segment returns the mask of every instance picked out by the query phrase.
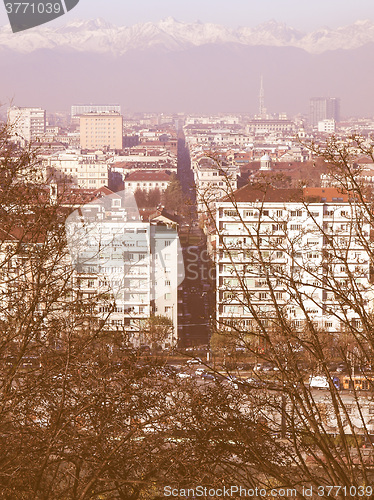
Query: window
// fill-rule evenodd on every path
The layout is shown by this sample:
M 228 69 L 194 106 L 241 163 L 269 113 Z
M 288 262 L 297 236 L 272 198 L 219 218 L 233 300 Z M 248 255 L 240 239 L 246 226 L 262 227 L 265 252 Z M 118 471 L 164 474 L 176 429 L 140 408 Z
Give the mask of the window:
M 279 217 L 281 217 L 283 214 L 283 210 L 277 210 L 276 212 L 276 216 Z
M 302 210 L 293 210 L 295 211 L 291 211 L 291 216 L 294 217 L 301 217 L 302 215 Z
M 237 212 L 234 210 L 225 210 L 224 215 L 230 217 L 235 217 L 237 216 Z
M 166 300 L 171 300 L 171 293 L 165 293 L 164 298 Z
M 291 224 L 290 226 L 290 230 L 295 231 L 300 231 L 302 228 L 303 227 L 299 224 Z
M 262 216 L 269 216 L 269 210 L 263 210 L 262 214 L 264 215 Z
M 268 296 L 267 292 L 260 292 L 259 294 L 259 298 L 260 300 L 264 300 L 267 299 L 267 294 Z
M 170 286 L 171 284 L 170 280 L 165 280 L 165 286 Z
M 171 244 L 171 241 L 169 240 L 165 240 L 165 244 L 164 242 L 165 247 L 168 246 L 172 245 Z

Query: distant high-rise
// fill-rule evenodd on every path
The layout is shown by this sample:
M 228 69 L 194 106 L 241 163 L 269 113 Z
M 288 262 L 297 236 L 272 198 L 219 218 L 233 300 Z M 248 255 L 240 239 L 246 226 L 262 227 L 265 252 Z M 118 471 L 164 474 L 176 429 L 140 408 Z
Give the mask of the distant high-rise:
M 310 114 L 309 121 L 311 126 L 317 126 L 319 122 L 328 119 L 332 119 L 336 122 L 340 122 L 340 99 L 335 97 L 331 97 L 327 98 L 323 97 L 316 97 L 310 99 Z
M 118 113 L 108 113 L 93 113 L 85 114 L 80 116 L 80 142 L 82 149 L 87 149 L 91 150 L 98 149 L 108 149 L 113 150 L 118 149 L 122 149 L 123 139 L 123 117 Z
M 12 140 L 23 145 L 28 142 L 36 141 L 45 133 L 46 125 L 46 112 L 43 108 L 21 107 L 14 106 L 8 109 L 8 123 L 10 127 Z

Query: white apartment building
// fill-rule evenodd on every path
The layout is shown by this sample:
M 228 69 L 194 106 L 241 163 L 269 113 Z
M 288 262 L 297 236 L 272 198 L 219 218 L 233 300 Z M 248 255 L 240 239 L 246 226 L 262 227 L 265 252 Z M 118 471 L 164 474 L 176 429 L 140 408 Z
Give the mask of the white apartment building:
M 150 343 L 144 330 L 147 320 L 154 314 L 169 317 L 173 322 L 166 338 L 159 342 L 164 348 L 177 344 L 177 291 L 179 283 L 184 280 L 183 264 L 180 260 L 182 254 L 178 238 L 177 227 L 174 221 L 156 219 L 146 222 L 141 220 L 133 196 L 123 192 L 101 198 L 85 206 L 70 216 L 67 222 L 68 245 L 77 273 L 75 279 L 75 291 L 85 297 L 97 293 L 103 298 L 98 301 L 96 313 L 98 321 L 105 321 L 106 328 L 125 332 L 131 345 L 136 347 Z
M 347 194 L 341 194 L 336 188 L 277 189 L 269 188 L 265 192 L 248 185 L 235 192 L 235 203 L 226 199 L 217 202 L 215 246 L 216 252 L 216 318 L 221 327 L 229 327 L 233 322 L 245 331 L 253 327 L 254 314 L 267 321 L 275 317 L 275 302 L 280 306 L 296 329 L 305 329 L 307 317 L 325 331 L 333 333 L 342 331 L 345 318 L 359 323 L 357 316 L 351 308 L 343 308 L 339 296 L 339 289 L 345 293 L 351 288 L 360 296 L 365 307 L 372 308 L 373 290 L 370 280 L 370 262 L 367 245 L 369 241 L 370 228 L 369 221 L 364 218 L 361 207 L 349 201 Z
M 105 155 L 96 153 L 88 154 L 83 154 L 76 152 L 66 152 L 62 153 L 57 153 L 44 159 L 44 163 L 47 173 L 47 180 L 53 180 L 59 182 L 66 182 L 80 188 L 91 189 L 98 189 L 103 186 L 108 186 L 109 178 L 109 164 L 108 159 Z
M 237 165 L 228 165 L 222 166 L 209 157 L 199 155 L 192 159 L 192 166 L 197 196 L 197 207 L 199 213 L 204 213 L 208 206 L 212 208 L 215 202 L 232 191 L 236 191 L 237 187 L 238 178 L 240 174 L 240 167 Z
M 166 190 L 170 182 L 171 174 L 161 171 L 136 171 L 127 175 L 124 181 L 124 187 L 126 191 L 133 193 L 139 189 L 148 192 L 152 190 L 157 189 L 162 193 Z
M 42 137 L 46 129 L 46 112 L 43 108 L 20 107 L 15 106 L 8 109 L 8 122 L 11 132 L 11 140 L 23 146 L 27 143 L 37 140 Z
M 326 120 L 319 121 L 318 124 L 318 132 L 323 133 L 329 133 L 331 134 L 335 132 L 336 128 L 336 123 L 334 119 L 324 119 Z

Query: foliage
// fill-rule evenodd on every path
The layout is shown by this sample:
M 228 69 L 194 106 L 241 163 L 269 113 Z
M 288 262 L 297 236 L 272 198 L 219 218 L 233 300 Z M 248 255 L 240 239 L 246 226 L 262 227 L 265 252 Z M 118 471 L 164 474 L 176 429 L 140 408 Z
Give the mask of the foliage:
M 159 188 L 152 189 L 148 191 L 138 188 L 134 194 L 137 205 L 139 209 L 147 208 L 151 208 L 155 209 L 159 205 L 161 201 L 161 194 Z
M 183 210 L 185 204 L 185 200 L 180 182 L 175 173 L 171 174 L 170 182 L 167 188 L 163 194 L 162 201 L 165 208 L 168 211 L 181 213 Z

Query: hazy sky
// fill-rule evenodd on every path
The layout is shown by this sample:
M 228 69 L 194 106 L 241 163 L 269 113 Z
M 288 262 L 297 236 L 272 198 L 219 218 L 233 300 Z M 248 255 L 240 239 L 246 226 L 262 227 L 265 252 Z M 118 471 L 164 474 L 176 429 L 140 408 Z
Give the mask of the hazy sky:
M 216 23 L 234 27 L 241 25 L 254 26 L 271 19 L 285 23 L 295 28 L 308 31 L 324 26 L 335 27 L 350 24 L 357 20 L 366 19 L 374 20 L 374 0 L 188 0 L 135 0 L 131 1 L 121 0 L 80 0 L 79 4 L 68 14 L 62 18 L 63 22 L 74 19 L 90 19 L 100 17 L 119 25 L 130 25 L 140 22 L 157 21 L 170 15 L 180 21 L 189 22 L 197 20 Z M 0 25 L 8 24 L 5 9 L 0 2 Z

